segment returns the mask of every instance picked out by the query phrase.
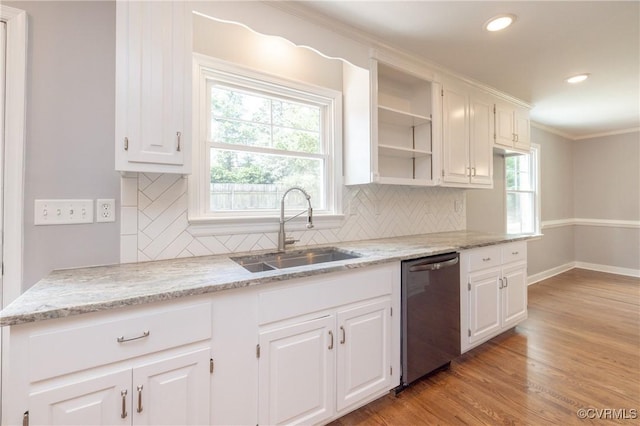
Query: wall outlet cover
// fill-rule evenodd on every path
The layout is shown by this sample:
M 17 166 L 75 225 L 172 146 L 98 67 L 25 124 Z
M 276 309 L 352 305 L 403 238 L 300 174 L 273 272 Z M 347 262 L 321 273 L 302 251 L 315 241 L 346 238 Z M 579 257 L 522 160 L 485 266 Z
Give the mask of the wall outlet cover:
M 96 199 L 96 222 L 115 222 L 115 199 Z

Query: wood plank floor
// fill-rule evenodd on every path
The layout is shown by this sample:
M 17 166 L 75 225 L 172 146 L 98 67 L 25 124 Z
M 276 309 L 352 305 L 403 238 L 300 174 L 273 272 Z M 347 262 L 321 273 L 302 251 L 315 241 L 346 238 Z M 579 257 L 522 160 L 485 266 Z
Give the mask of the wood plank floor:
M 336 421 L 331 425 L 431 425 L 522 424 L 527 425 L 566 424 L 640 424 L 640 279 L 575 269 L 529 287 L 529 318 L 514 329 L 466 353 L 452 362 L 451 368 L 423 379 L 396 396 L 390 394 Z M 579 409 L 600 409 L 627 410 L 601 414 L 590 410 L 588 419 L 580 419 L 577 414 Z

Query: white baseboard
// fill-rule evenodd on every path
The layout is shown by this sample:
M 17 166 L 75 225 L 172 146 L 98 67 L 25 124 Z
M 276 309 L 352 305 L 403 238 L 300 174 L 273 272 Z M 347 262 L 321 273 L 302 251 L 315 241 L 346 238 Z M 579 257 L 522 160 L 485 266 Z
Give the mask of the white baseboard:
M 602 272 L 634 277 L 640 277 L 640 270 L 630 268 L 626 268 L 582 262 L 570 262 L 527 277 L 528 285 L 532 285 L 541 281 L 570 270 L 576 268 Z
M 531 285 L 554 276 L 570 270 L 576 267 L 576 262 L 569 262 L 569 263 L 562 265 L 543 271 L 539 273 L 528 276 L 528 285 Z
M 607 265 L 596 264 L 583 262 L 575 262 L 575 267 L 578 268 L 596 271 L 609 273 L 628 276 L 635 277 L 640 277 L 640 270 L 636 269 L 618 267 Z

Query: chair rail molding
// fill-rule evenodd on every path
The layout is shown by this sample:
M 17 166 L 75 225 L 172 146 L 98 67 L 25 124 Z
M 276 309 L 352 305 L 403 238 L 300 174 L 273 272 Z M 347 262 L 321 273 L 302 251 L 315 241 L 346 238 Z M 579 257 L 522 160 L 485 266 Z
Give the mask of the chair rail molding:
M 618 220 L 590 218 L 567 218 L 565 219 L 560 219 L 541 221 L 541 229 L 547 229 L 568 226 L 593 226 L 604 227 L 627 228 L 640 228 L 640 220 Z

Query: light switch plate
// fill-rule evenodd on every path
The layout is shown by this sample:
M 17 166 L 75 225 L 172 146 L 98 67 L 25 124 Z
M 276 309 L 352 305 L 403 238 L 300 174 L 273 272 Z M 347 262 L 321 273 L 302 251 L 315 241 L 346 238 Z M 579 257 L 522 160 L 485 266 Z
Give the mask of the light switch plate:
M 84 224 L 89 223 L 93 223 L 93 200 L 89 199 L 60 199 L 54 200 L 51 199 L 47 200 L 35 200 L 34 215 L 34 225 Z

